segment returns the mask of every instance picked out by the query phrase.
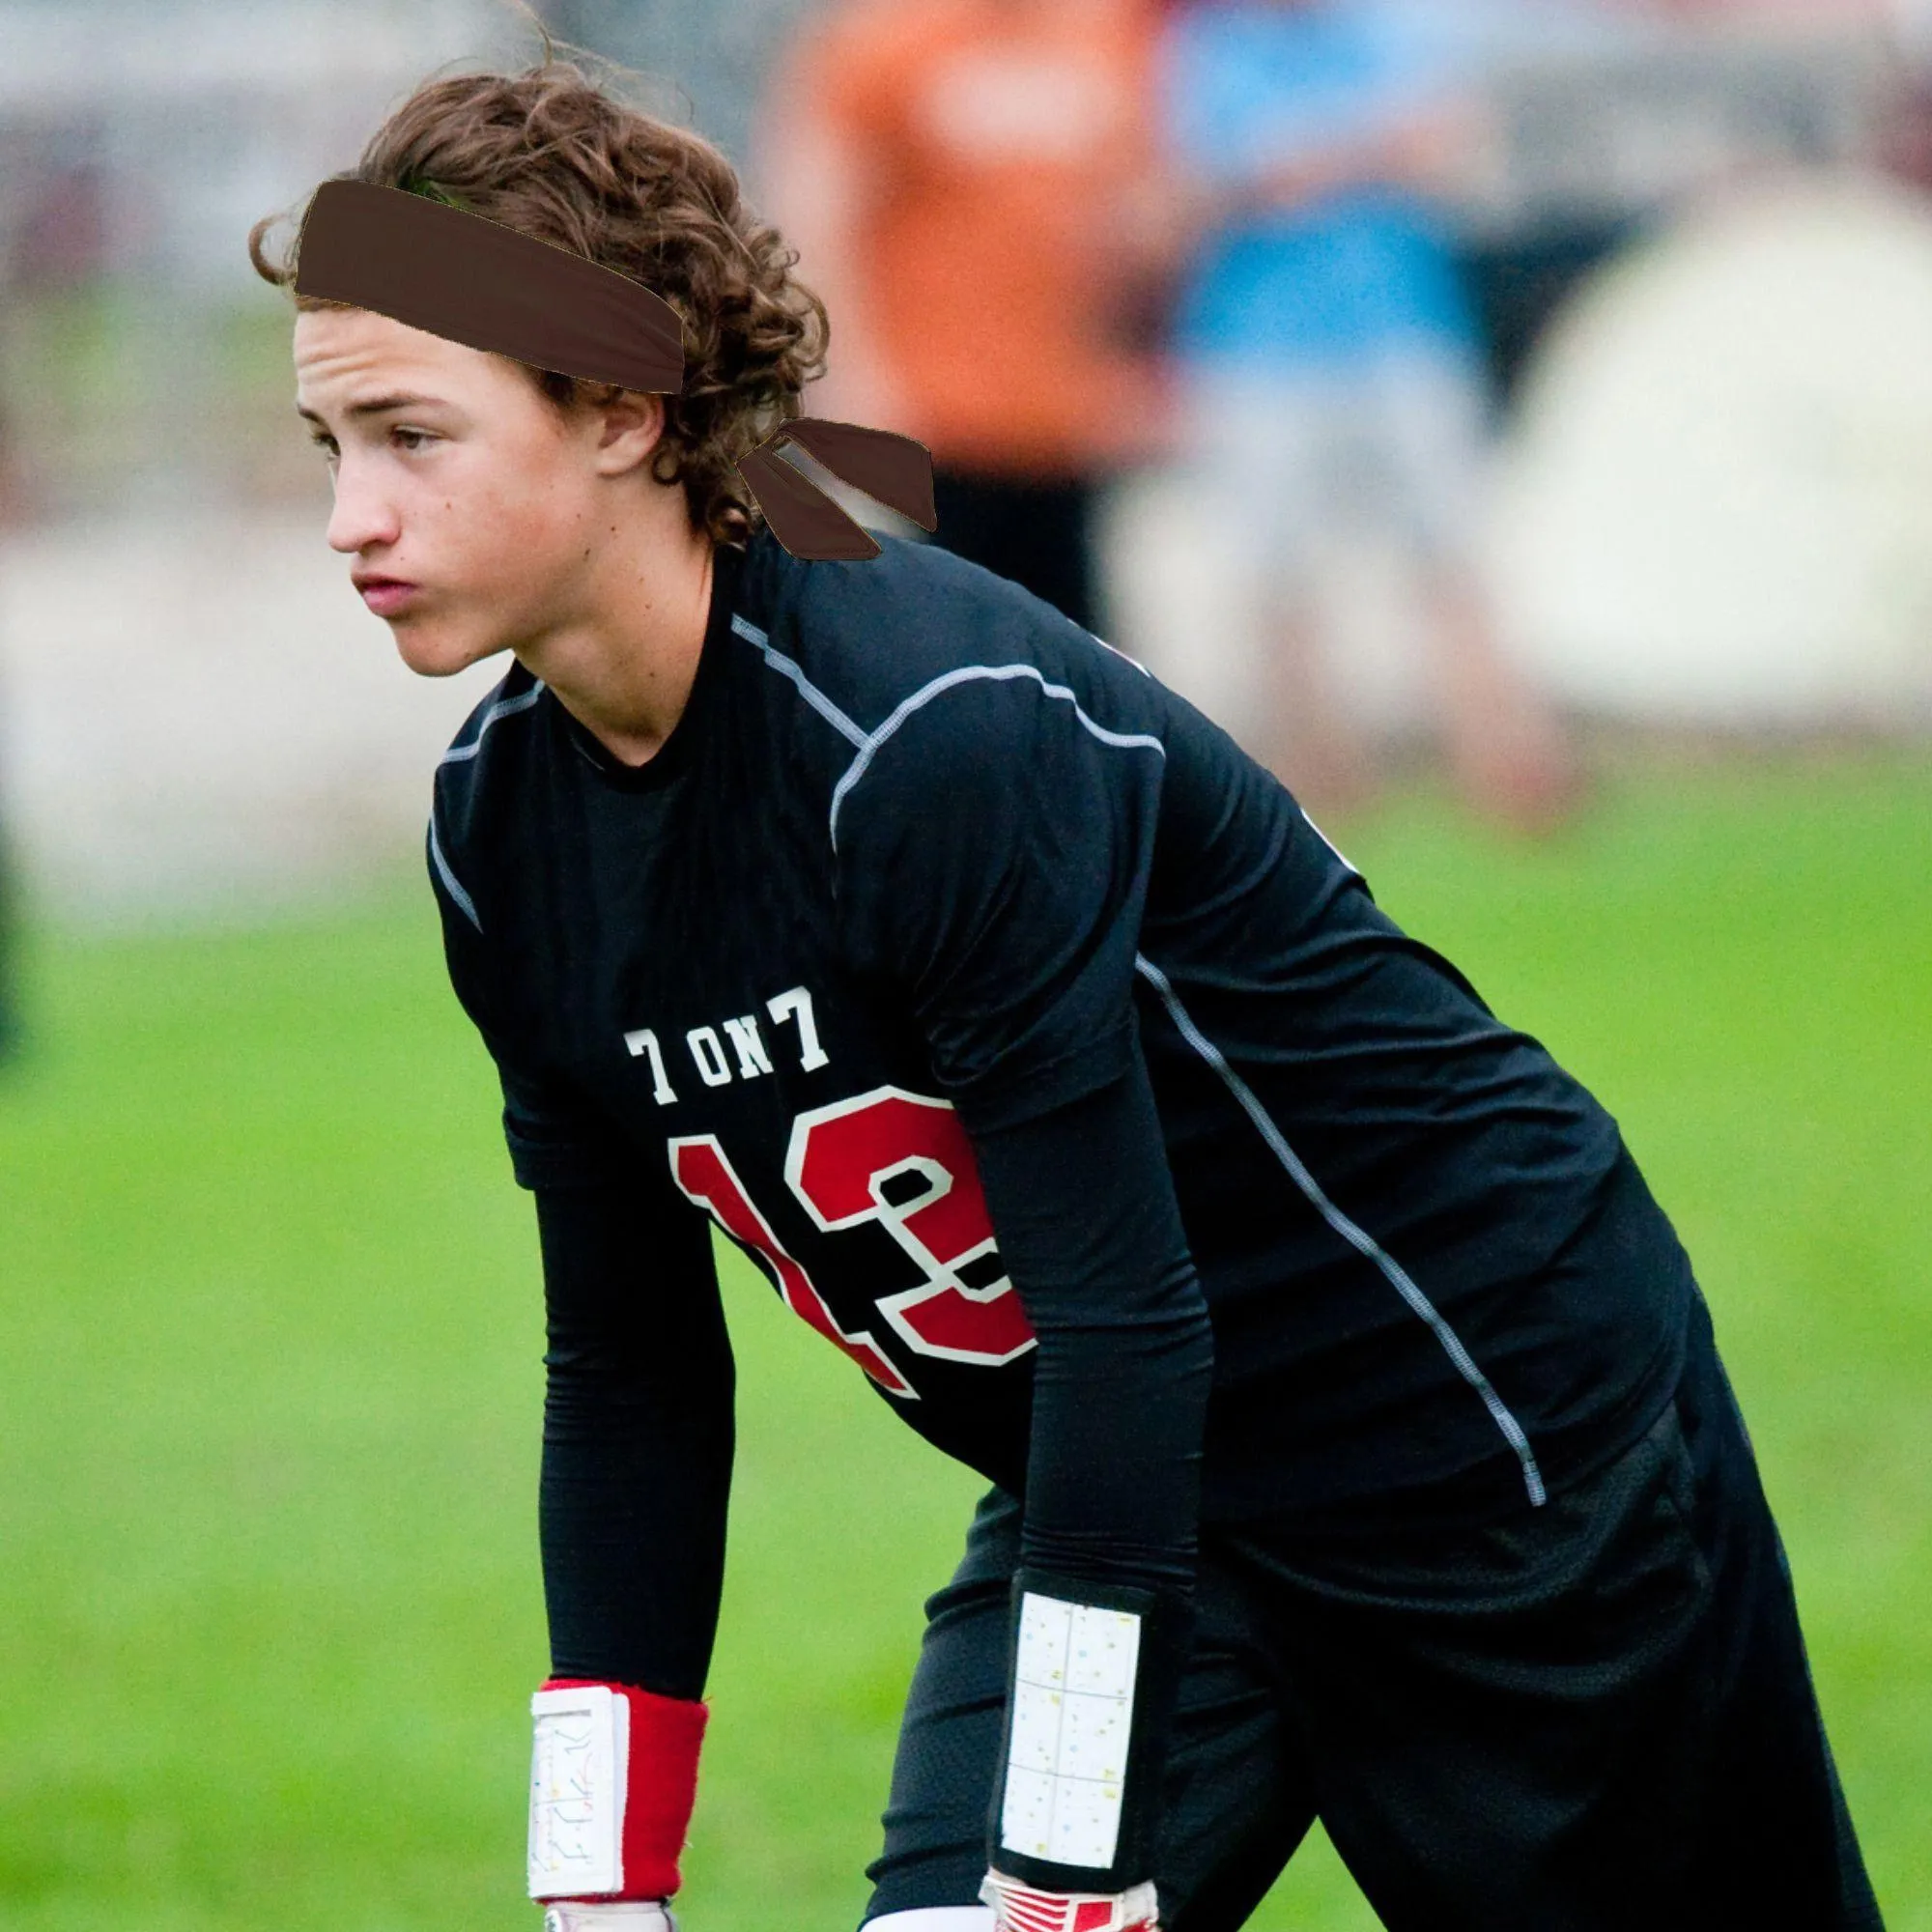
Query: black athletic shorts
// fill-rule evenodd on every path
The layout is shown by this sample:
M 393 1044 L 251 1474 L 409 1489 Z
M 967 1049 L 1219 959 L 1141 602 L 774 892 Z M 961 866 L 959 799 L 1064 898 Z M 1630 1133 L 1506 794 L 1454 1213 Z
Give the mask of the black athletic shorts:
M 1173 1732 L 1157 1870 L 1164 1932 L 1230 1932 L 1246 1921 L 1318 1816 L 1383 1925 L 1400 1932 L 1698 1932 L 1778 1925 L 1823 1932 L 1881 1925 L 1814 1697 L 1786 1561 L 1700 1294 L 1693 1297 L 1685 1373 L 1673 1400 L 1629 1451 L 1542 1507 L 1480 1531 L 1411 1528 L 1345 1543 L 1249 1524 L 1203 1528 L 1195 1646 Z M 977 1902 L 1000 1735 L 1019 1505 L 996 1489 L 979 1506 L 956 1577 L 926 1604 L 927 1626 L 903 1722 L 867 1916 Z

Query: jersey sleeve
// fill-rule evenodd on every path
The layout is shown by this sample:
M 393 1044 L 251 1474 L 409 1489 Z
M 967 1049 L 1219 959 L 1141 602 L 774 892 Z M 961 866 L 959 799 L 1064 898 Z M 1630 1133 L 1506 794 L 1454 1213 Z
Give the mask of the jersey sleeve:
M 614 1125 L 543 1063 L 513 1019 L 512 1006 L 497 983 L 474 900 L 446 853 L 433 808 L 426 842 L 427 864 L 441 925 L 446 967 L 453 991 L 492 1055 L 503 1096 L 502 1126 L 514 1177 L 525 1189 L 596 1187 L 620 1181 L 636 1170 L 637 1157 Z
M 696 1211 L 654 1215 L 634 1189 L 607 1186 L 536 1191 L 547 1309 L 546 1392 L 539 1496 L 539 1530 L 554 1677 L 631 1684 L 671 1698 L 701 1699 L 719 1617 L 734 1442 L 734 1368 L 721 1304 L 708 1222 Z
M 503 1126 L 516 1179 L 535 1196 L 546 1301 L 546 1386 L 539 1491 L 539 1533 L 554 1677 L 628 1684 L 673 1698 L 701 1698 L 719 1610 L 734 1435 L 734 1370 L 718 1290 L 708 1220 L 648 1165 L 521 1039 L 509 1001 L 497 981 L 475 901 L 431 818 L 427 854 L 452 987 L 496 1062 L 504 1099 Z
M 833 817 L 837 889 L 854 962 L 908 1005 L 929 1046 L 935 1075 L 970 1129 L 1014 1122 L 1102 1086 L 1127 1070 L 1136 1030 L 1132 989 L 1163 781 L 1164 748 L 1153 735 L 1103 725 L 1043 677 L 1011 672 L 978 675 L 919 707 L 849 774 Z
M 1011 1875 L 1059 1890 L 1121 1891 L 1151 1877 L 1166 1731 L 1189 1635 L 1206 1407 L 1212 1372 L 1212 1327 L 1183 1231 L 1132 996 L 1163 769 L 1162 747 L 1151 736 L 1102 724 L 1038 679 L 1013 675 L 942 696 L 896 731 L 851 788 L 837 827 L 839 890 L 861 965 L 910 1009 L 972 1142 L 1002 1258 L 1037 1339 L 1007 1719 L 1008 1749 L 990 1826 L 989 1862 Z M 1049 1721 L 1036 1704 L 1056 1695 L 1027 1660 L 1074 1641 L 1073 1631 L 1112 1633 L 1125 1658 L 1112 1729 L 1125 1748 L 1112 1795 L 1041 1755 Z
M 989 1864 L 1049 1889 L 1116 1892 L 1158 1876 L 1153 1864 L 1168 1732 L 1191 1632 L 1203 1440 L 1213 1362 L 1212 1326 L 1182 1229 L 1150 1080 L 1136 1043 L 1124 1073 L 1075 1100 L 975 1136 L 975 1152 L 1001 1253 L 1037 1339 L 1008 1701 L 1007 1747 L 989 1830 Z M 1057 1649 L 1066 1652 L 1070 1686 L 1082 1652 L 1104 1655 L 1110 1646 L 1122 1664 L 1079 1686 L 1111 1693 L 1082 1708 L 1111 1713 L 1104 1725 L 1119 1751 L 1112 1782 L 1094 1783 L 1076 1744 L 1055 1726 Z

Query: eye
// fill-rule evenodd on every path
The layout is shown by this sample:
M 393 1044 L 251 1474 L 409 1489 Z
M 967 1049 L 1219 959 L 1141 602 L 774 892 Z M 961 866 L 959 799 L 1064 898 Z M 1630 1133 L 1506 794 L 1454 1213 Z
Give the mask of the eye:
M 415 453 L 415 447 L 438 440 L 433 434 L 399 426 L 391 430 L 391 436 L 412 439 L 412 453 Z M 312 446 L 321 448 L 332 456 L 336 453 L 333 438 L 322 433 L 312 432 L 309 437 Z

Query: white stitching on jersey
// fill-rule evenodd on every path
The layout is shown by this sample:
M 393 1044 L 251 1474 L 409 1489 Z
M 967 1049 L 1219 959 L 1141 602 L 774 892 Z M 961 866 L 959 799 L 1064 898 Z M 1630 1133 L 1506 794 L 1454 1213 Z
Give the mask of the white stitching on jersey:
M 457 879 L 442 853 L 437 834 L 434 808 L 429 817 L 429 846 L 434 863 L 448 893 L 480 933 L 483 929 L 471 898 Z
M 477 754 L 484 735 L 492 724 L 499 719 L 526 710 L 537 701 L 546 687 L 539 680 L 529 692 L 516 698 L 505 700 L 492 706 L 481 718 L 475 738 L 466 744 L 450 748 L 438 762 L 441 764 L 471 758 Z
M 863 747 L 867 736 L 857 724 L 810 681 L 798 664 L 770 646 L 767 634 L 738 613 L 733 613 L 731 628 L 752 642 L 761 653 L 770 667 L 792 681 L 808 703 L 852 744 Z
M 448 749 L 439 760 L 439 766 L 475 757 L 480 750 L 484 736 L 492 724 L 498 720 L 526 710 L 536 703 L 546 688 L 542 680 L 537 680 L 530 691 L 516 698 L 499 701 L 485 711 L 479 722 L 475 737 L 468 743 Z M 429 822 L 429 841 L 431 856 L 447 891 L 480 934 L 483 928 L 472 900 L 456 877 L 442 853 L 437 834 L 433 803 Z
M 1483 1400 L 1496 1425 L 1519 1458 L 1530 1504 L 1541 1507 L 1548 1496 L 1527 1436 L 1450 1326 L 1409 1276 L 1372 1237 L 1330 1201 L 1252 1092 L 1210 1040 L 1195 1026 L 1165 975 L 1143 955 L 1136 954 L 1136 968 L 1153 985 L 1186 1041 L 1214 1069 L 1291 1177 L 1334 1231 L 1379 1268 L 1412 1310 L 1430 1327 L 1460 1373 Z
M 1121 734 L 1100 725 L 1083 709 L 1071 688 L 1049 683 L 1037 668 L 1026 664 L 998 667 L 976 666 L 957 668 L 935 678 L 902 701 L 876 730 L 863 737 L 853 761 L 833 789 L 827 831 L 835 853 L 837 822 L 841 803 L 865 773 L 877 751 L 913 713 L 951 688 L 974 680 L 1005 681 L 1028 676 L 1037 681 L 1047 696 L 1069 702 L 1082 725 L 1098 740 L 1118 748 L 1151 748 L 1166 757 L 1166 747 L 1158 738 L 1145 734 Z

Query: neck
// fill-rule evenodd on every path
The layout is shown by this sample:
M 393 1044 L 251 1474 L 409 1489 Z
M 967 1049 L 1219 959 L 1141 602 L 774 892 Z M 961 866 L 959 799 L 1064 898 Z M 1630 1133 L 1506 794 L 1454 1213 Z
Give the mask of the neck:
M 600 565 L 585 615 L 519 649 L 517 655 L 619 762 L 635 767 L 647 763 L 668 738 L 688 702 L 707 630 L 715 565 L 715 547 L 707 534 L 682 531 L 685 541 L 654 548 L 646 565 L 641 558 L 607 555 Z

